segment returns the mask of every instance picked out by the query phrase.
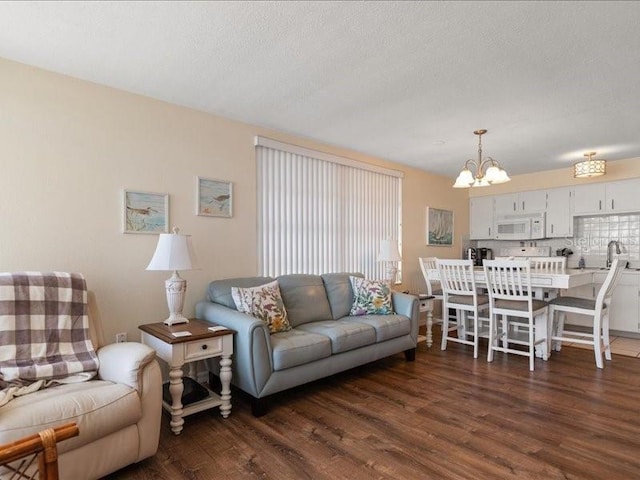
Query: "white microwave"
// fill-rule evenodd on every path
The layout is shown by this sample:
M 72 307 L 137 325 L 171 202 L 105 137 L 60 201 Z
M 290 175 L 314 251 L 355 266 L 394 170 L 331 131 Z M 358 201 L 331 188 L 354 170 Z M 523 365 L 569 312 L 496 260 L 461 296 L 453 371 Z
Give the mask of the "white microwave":
M 545 213 L 535 213 L 531 214 L 518 214 L 500 216 L 496 221 L 496 238 L 503 240 L 521 240 L 540 239 L 545 238 Z

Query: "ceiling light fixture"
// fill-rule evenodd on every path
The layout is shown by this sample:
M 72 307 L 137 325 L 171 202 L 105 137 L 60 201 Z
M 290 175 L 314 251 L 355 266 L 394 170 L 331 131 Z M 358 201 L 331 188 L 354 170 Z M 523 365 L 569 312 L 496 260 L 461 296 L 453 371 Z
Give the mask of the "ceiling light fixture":
M 511 180 L 499 162 L 490 157 L 482 158 L 482 153 L 481 136 L 488 132 L 484 128 L 473 132 L 478 138 L 478 160 L 470 159 L 466 161 L 463 169 L 458 176 L 452 188 L 458 188 L 481 187 L 508 182 Z M 469 166 L 474 167 L 476 172 L 474 176 Z
M 592 159 L 592 156 L 596 155 L 596 152 L 591 152 L 583 154 L 588 159 L 574 164 L 574 178 L 587 178 L 606 174 L 606 160 L 598 160 Z

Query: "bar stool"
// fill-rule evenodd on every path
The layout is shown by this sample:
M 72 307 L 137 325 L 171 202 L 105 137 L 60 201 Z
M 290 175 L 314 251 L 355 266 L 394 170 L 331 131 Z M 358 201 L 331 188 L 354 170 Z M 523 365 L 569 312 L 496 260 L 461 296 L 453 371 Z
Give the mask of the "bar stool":
M 529 357 L 529 365 L 530 371 L 534 371 L 535 345 L 542 344 L 543 359 L 548 360 L 548 323 L 548 302 L 533 298 L 530 273 L 530 262 L 526 260 L 484 260 L 484 269 L 489 296 L 490 321 L 489 344 L 487 362 L 493 362 L 494 351 L 500 351 Z M 523 345 L 528 347 L 527 351 L 511 348 L 509 344 Z M 502 331 L 498 332 L 497 315 L 502 316 Z M 527 321 L 515 321 L 513 317 L 525 319 Z M 498 342 L 502 338 L 502 347 Z
M 558 297 L 549 302 L 550 309 L 549 313 L 552 333 L 550 343 L 554 341 L 560 342 L 555 345 L 555 350 L 560 351 L 562 341 L 584 344 L 593 346 L 596 364 L 597 368 L 603 368 L 604 364 L 602 357 L 603 351 L 606 359 L 610 361 L 611 357 L 609 334 L 609 316 L 611 297 L 625 266 L 625 262 L 621 262 L 615 258 L 595 300 L 569 296 Z M 566 313 L 574 313 L 593 317 L 593 327 L 591 333 L 574 330 L 566 329 L 564 325 Z M 556 321 L 555 312 L 559 313 Z
M 443 315 L 441 350 L 446 350 L 447 342 L 451 341 L 474 346 L 474 358 L 478 357 L 479 338 L 481 334 L 479 327 L 481 322 L 480 311 L 488 308 L 489 301 L 486 295 L 479 295 L 476 288 L 474 274 L 474 266 L 472 260 L 446 260 L 438 259 L 436 263 L 440 277 L 443 293 L 443 311 L 456 310 L 457 323 L 455 327 L 449 327 L 449 315 Z M 466 329 L 468 319 L 472 320 L 472 331 Z M 456 337 L 448 334 L 452 331 L 457 331 Z M 464 331 L 460 331 L 461 324 L 465 326 Z M 470 335 L 472 340 L 467 339 Z

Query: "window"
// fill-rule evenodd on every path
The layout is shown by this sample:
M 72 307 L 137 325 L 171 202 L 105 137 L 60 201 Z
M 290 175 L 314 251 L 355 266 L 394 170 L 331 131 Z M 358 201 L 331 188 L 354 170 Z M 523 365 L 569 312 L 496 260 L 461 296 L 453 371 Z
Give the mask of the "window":
M 258 211 L 259 274 L 271 276 L 293 273 L 319 274 L 333 272 L 361 272 L 368 278 L 385 278 L 386 266 L 377 261 L 381 241 L 390 238 L 401 240 L 401 202 L 402 172 L 375 166 L 287 144 L 257 136 Z

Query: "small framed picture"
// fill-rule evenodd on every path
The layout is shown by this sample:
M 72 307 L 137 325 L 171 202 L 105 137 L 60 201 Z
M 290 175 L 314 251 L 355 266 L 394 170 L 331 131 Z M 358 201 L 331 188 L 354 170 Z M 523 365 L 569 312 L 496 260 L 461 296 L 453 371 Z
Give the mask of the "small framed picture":
M 426 207 L 426 244 L 433 246 L 453 246 L 453 238 L 454 218 L 453 211 Z
M 196 177 L 197 192 L 196 193 L 197 202 L 196 209 L 196 214 L 201 216 L 220 217 L 232 217 L 232 204 L 233 198 L 232 183 L 228 181 L 209 179 L 200 177 Z
M 124 190 L 123 201 L 123 233 L 150 234 L 168 233 L 168 229 L 169 221 L 168 217 L 169 207 L 169 195 L 165 193 L 156 193 L 128 190 Z

